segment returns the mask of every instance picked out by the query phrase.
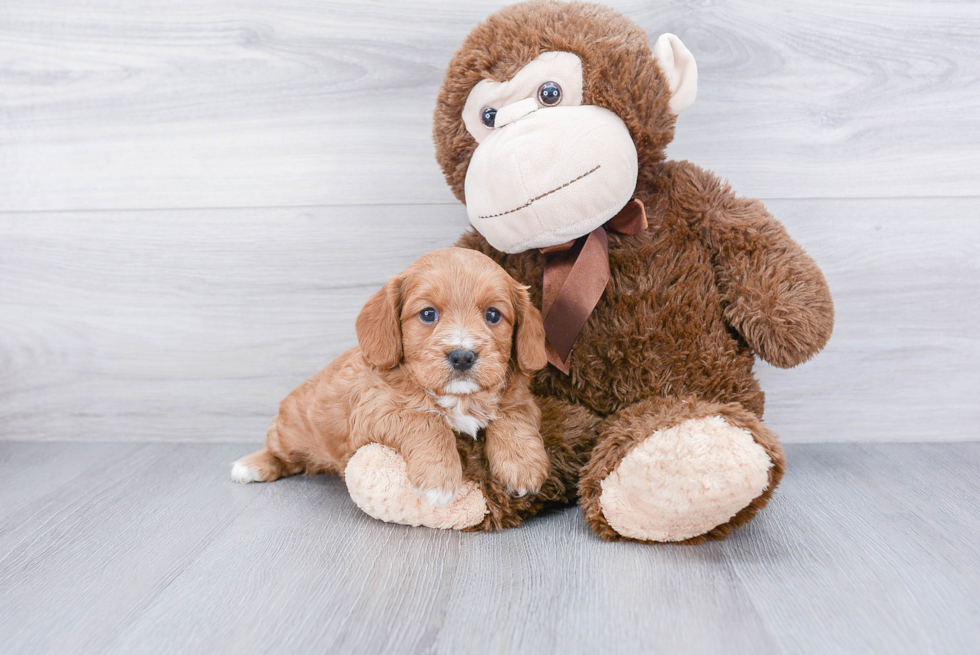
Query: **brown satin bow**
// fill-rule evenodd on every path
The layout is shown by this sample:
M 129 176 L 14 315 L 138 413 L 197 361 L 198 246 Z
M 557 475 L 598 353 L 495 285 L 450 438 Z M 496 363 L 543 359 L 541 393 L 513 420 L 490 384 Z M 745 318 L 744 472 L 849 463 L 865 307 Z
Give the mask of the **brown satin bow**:
M 644 204 L 638 199 L 634 198 L 610 220 L 587 235 L 566 243 L 541 249 L 546 258 L 543 285 L 542 311 L 547 339 L 548 362 L 568 375 L 572 347 L 588 318 L 600 299 L 610 278 L 607 230 L 631 236 L 648 227 Z

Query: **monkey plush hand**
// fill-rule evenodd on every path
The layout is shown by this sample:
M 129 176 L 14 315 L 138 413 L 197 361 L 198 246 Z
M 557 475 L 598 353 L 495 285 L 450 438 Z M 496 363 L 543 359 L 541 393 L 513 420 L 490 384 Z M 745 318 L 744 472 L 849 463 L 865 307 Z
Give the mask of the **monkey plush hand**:
M 816 265 L 757 200 L 741 198 L 714 175 L 690 163 L 664 160 L 678 113 L 693 103 L 698 86 L 694 57 L 676 36 L 664 33 L 651 48 L 644 30 L 618 13 L 598 5 L 536 1 L 506 7 L 476 28 L 453 56 L 438 97 L 434 127 L 437 158 L 455 195 L 465 203 L 472 228 L 457 244 L 486 253 L 527 286 L 544 317 L 551 365 L 535 377 L 533 391 L 542 410 L 542 433 L 552 461 L 551 476 L 541 494 L 516 500 L 490 487 L 478 453 L 461 451 L 467 476 L 486 499 L 488 514 L 471 529 L 511 526 L 547 505 L 578 501 L 589 526 L 603 539 L 693 543 L 724 536 L 748 521 L 767 503 L 784 471 L 783 453 L 777 438 L 762 422 L 764 397 L 752 372 L 755 355 L 779 367 L 792 367 L 813 357 L 831 337 L 834 308 L 824 277 Z

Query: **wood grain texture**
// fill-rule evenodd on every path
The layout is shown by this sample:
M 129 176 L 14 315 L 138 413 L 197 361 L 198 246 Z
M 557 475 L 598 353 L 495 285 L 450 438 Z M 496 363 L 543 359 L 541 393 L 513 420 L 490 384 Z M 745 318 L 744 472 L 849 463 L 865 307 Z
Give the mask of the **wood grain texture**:
M 261 440 L 279 402 L 289 391 L 355 342 L 353 323 L 363 301 L 388 279 L 426 251 L 450 245 L 467 223 L 461 207 L 423 206 L 6 215 L 0 218 L 0 372 L 0 439 Z M 769 207 L 825 269 L 837 306 L 837 326 L 829 347 L 812 362 L 787 372 L 758 365 L 768 400 L 767 422 L 787 441 L 938 441 L 977 440 L 980 409 L 974 398 L 980 386 L 980 344 L 974 327 L 980 323 L 980 199 L 932 200 L 790 200 L 769 202 Z
M 4 1 L 0 16 L 0 211 L 274 206 L 453 202 L 434 160 L 430 135 L 433 104 L 447 61 L 469 30 L 505 2 L 385 2 L 286 0 L 272 6 L 259 0 L 188 1 L 152 0 L 138 4 Z M 701 82 L 698 102 L 681 116 L 671 156 L 714 169 L 747 195 L 782 198 L 977 195 L 980 162 L 980 56 L 980 8 L 969 2 L 880 1 L 667 3 L 626 0 L 609 3 L 637 21 L 653 39 L 665 30 L 679 34 L 698 58 Z
M 812 444 L 788 448 L 788 480 L 759 519 L 725 544 L 737 573 L 783 652 L 851 652 L 970 653 L 976 650 L 980 620 L 980 564 L 977 549 L 980 521 L 975 471 L 980 470 L 980 444 L 908 444 L 883 446 L 862 444 Z
M 980 336 L 973 326 L 980 325 L 980 202 L 973 199 L 868 199 L 854 200 L 769 202 L 768 207 L 823 268 L 835 301 L 835 331 L 827 348 L 809 363 L 791 370 L 779 370 L 760 362 L 755 367 L 767 396 L 766 421 L 787 441 L 939 441 L 980 439 L 980 405 L 976 399 L 980 384 Z
M 0 430 L 6 438 L 233 440 L 262 438 L 280 400 L 303 380 L 355 343 L 354 320 L 367 297 L 421 254 L 452 243 L 466 223 L 461 208 L 415 206 L 233 211 L 3 216 L 0 222 L 0 316 L 2 377 L 0 381 Z M 111 430 L 100 434 L 93 421 Z
M 241 449 L 226 445 L 147 444 L 137 447 L 118 443 L 99 460 L 78 470 L 28 504 L 13 508 L 4 506 L 0 515 L 0 637 L 4 652 L 98 652 L 154 598 L 173 581 L 180 571 L 264 489 L 240 487 L 229 482 L 227 468 Z M 11 460 L 22 445 L 0 444 Z M 25 446 L 36 457 L 40 445 Z M 92 451 L 106 450 L 106 446 L 94 445 Z
M 34 463 L 33 475 L 45 475 L 41 459 L 58 448 L 72 449 L 80 459 L 103 458 L 21 508 L 0 507 L 0 640 L 6 653 L 256 652 L 519 653 L 615 652 L 620 653 L 970 653 L 980 638 L 980 489 L 972 482 L 980 460 L 980 444 L 820 444 L 788 446 L 790 468 L 771 505 L 756 521 L 726 541 L 696 546 L 652 546 L 602 542 L 588 531 L 577 508 L 538 516 L 520 529 L 481 535 L 396 526 L 372 520 L 355 508 L 339 477 L 295 477 L 266 485 L 236 485 L 228 479 L 228 463 L 250 444 L 47 444 L 0 442 L 0 472 L 16 472 L 18 462 Z
M 0 490 L 0 516 L 11 516 L 47 497 L 66 484 L 83 485 L 86 473 L 91 469 L 101 467 L 114 458 L 135 453 L 143 445 L 136 443 L 126 444 L 61 442 L 34 442 L 9 447 L 4 443 L 0 443 Z M 16 523 L 5 522 L 0 529 L 0 541 L 17 528 Z
M 504 2 L 309 0 L 149 0 L 137 3 L 4 0 L 0 5 L 0 646 L 2 652 L 376 652 L 973 653 L 980 642 L 980 443 L 794 445 L 798 442 L 978 441 L 980 373 L 980 4 L 954 1 L 780 2 L 610 1 L 648 31 L 678 33 L 700 62 L 699 101 L 681 116 L 669 156 L 713 169 L 746 195 L 761 197 L 824 269 L 836 301 L 837 325 L 831 344 L 814 361 L 789 372 L 757 365 L 767 397 L 767 422 L 787 442 L 788 474 L 761 518 L 725 542 L 692 547 L 605 544 L 588 532 L 577 509 L 542 515 L 517 530 L 477 536 L 381 524 L 358 512 L 338 478 L 321 476 L 246 487 L 229 482 L 229 462 L 255 447 L 283 395 L 354 342 L 353 318 L 368 295 L 422 253 L 451 244 L 466 225 L 465 210 L 452 198 L 434 161 L 430 118 L 445 64 L 466 33 Z
M 437 636 L 434 651 L 442 653 L 468 652 L 474 643 L 478 653 L 619 653 L 778 653 L 777 644 L 722 549 L 710 547 L 695 549 L 671 547 L 638 548 L 634 543 L 602 543 L 588 530 L 578 510 L 569 510 L 531 521 L 525 526 L 490 539 L 467 541 L 456 569 L 444 624 L 467 629 L 442 630 Z M 474 620 L 482 614 L 493 620 Z

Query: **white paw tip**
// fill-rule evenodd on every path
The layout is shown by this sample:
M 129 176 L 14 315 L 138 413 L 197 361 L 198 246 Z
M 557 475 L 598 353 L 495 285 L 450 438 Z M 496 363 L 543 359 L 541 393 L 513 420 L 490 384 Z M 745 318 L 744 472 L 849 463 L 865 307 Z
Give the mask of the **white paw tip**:
M 241 483 L 246 483 L 258 481 L 258 471 L 250 468 L 247 466 L 239 462 L 235 462 L 232 468 L 231 475 L 233 481 Z
M 443 507 L 449 504 L 454 499 L 455 495 L 452 491 L 440 489 L 430 489 L 422 491 L 422 496 L 426 499 L 429 504 L 435 507 Z

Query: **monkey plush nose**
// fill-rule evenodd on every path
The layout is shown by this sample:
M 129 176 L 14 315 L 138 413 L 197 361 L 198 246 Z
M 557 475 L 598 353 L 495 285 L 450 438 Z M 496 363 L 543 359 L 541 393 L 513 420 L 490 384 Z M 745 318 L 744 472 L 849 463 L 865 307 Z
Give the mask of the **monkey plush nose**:
M 473 366 L 477 359 L 477 353 L 472 350 L 467 350 L 457 349 L 448 353 L 447 358 L 452 368 L 458 371 L 464 371 L 468 370 Z
M 534 98 L 529 98 L 510 104 L 498 109 L 494 119 L 494 128 L 500 128 L 538 109 L 538 101 Z

